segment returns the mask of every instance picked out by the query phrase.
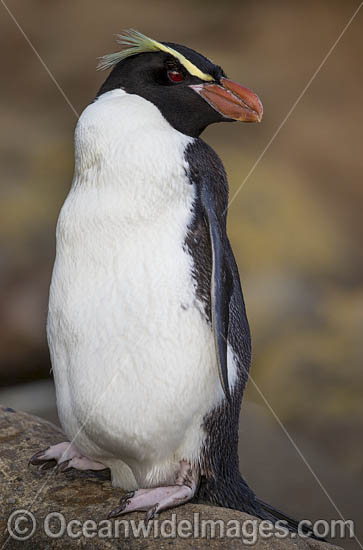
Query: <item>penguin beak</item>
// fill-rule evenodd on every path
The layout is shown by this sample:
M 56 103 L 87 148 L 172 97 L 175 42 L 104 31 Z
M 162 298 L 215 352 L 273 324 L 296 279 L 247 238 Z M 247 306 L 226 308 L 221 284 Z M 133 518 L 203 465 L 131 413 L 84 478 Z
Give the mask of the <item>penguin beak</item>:
M 263 106 L 258 96 L 249 89 L 226 78 L 220 78 L 220 84 L 203 84 L 189 85 L 196 92 L 218 112 L 225 117 L 236 121 L 249 122 L 260 122 L 263 114 Z

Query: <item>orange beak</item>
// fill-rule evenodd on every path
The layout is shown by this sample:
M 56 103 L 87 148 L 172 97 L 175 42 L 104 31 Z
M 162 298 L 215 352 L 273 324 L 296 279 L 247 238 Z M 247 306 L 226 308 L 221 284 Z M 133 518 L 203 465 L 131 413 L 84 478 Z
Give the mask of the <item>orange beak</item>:
M 199 84 L 190 86 L 218 112 L 226 118 L 238 121 L 249 122 L 260 122 L 263 114 L 263 106 L 258 96 L 253 92 L 247 88 L 226 78 L 220 78 L 220 84 Z

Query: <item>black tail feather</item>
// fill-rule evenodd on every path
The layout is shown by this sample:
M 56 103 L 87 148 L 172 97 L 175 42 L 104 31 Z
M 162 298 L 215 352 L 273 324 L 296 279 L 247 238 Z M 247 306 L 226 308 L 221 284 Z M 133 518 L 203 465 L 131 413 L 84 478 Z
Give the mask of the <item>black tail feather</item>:
M 292 532 L 299 532 L 299 521 L 296 520 L 288 516 L 284 513 L 261 500 L 256 497 L 256 500 L 261 508 L 262 512 L 261 519 L 268 519 L 274 523 L 277 521 L 283 521 L 285 526 Z M 309 527 L 305 525 L 300 525 L 300 532 L 301 534 L 309 537 L 323 542 L 327 542 L 325 538 L 315 535 Z
M 275 524 L 280 521 L 280 525 L 295 533 L 299 533 L 304 536 L 308 536 L 319 541 L 326 542 L 324 538 L 314 534 L 308 526 L 302 525 L 299 526 L 299 521 L 295 520 L 284 513 L 258 498 L 239 474 L 233 481 L 230 477 L 227 483 L 224 479 L 222 482 L 218 480 L 202 478 L 197 496 L 197 500 L 215 505 L 242 511 L 263 520 L 268 520 Z

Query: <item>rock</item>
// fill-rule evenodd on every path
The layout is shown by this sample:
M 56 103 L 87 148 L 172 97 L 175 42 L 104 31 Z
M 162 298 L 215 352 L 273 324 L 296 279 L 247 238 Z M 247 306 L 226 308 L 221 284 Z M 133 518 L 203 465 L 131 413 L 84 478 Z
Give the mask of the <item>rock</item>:
M 57 428 L 45 420 L 2 406 L 0 410 L 0 441 L 1 445 L 0 474 L 2 481 L 2 497 L 0 505 L 0 544 L 2 549 L 10 550 L 19 548 L 30 550 L 82 548 L 86 550 L 120 548 L 141 549 L 190 548 L 197 549 L 208 548 L 229 549 L 250 547 L 253 541 L 252 530 L 256 531 L 261 524 L 260 520 L 238 511 L 199 504 L 188 504 L 161 514 L 155 522 L 143 523 L 145 513 L 134 513 L 115 520 L 106 520 L 108 512 L 118 504 L 122 491 L 112 487 L 107 473 L 75 472 L 56 474 L 53 470 L 41 471 L 35 467 L 28 467 L 28 460 L 35 452 L 48 446 L 65 440 L 64 434 Z M 292 538 L 278 539 L 277 537 L 265 538 L 259 536 L 254 548 L 259 550 L 270 548 L 278 550 L 332 550 L 339 548 L 312 539 Z M 203 532 L 204 520 L 223 520 L 226 537 L 221 537 L 220 525 L 216 524 L 214 538 L 210 537 L 210 527 Z M 149 536 L 138 536 L 136 529 L 150 528 Z M 33 528 L 32 516 L 35 522 L 33 535 L 29 536 Z

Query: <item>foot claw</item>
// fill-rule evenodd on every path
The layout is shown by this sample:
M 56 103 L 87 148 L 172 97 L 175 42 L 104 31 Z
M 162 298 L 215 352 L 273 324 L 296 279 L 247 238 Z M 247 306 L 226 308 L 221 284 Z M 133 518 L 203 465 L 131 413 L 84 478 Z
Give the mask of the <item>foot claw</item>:
M 56 465 L 56 461 L 54 460 L 50 460 L 45 462 L 40 466 L 40 470 L 42 471 L 46 471 L 46 470 L 54 468 Z
M 41 458 L 44 454 L 49 448 L 49 447 L 45 449 L 40 451 L 39 451 L 32 456 L 29 460 L 28 463 L 28 467 L 30 464 L 35 465 L 39 465 L 43 463 L 48 459 L 44 458 Z
M 71 461 L 71 459 L 69 459 L 64 461 L 59 464 L 58 465 L 56 469 L 56 474 L 61 473 L 63 473 L 71 470 L 72 468 L 69 464 Z
M 121 505 L 122 504 L 127 503 L 127 501 L 134 497 L 135 493 L 135 491 L 130 491 L 121 497 L 119 504 Z
M 148 510 L 145 516 L 145 521 L 147 522 L 151 520 L 156 516 L 158 508 L 159 508 L 159 503 L 156 503 L 153 507 Z
M 126 507 L 126 502 L 120 505 L 115 508 L 108 514 L 107 519 L 111 519 L 116 517 L 122 514 L 122 513 Z

